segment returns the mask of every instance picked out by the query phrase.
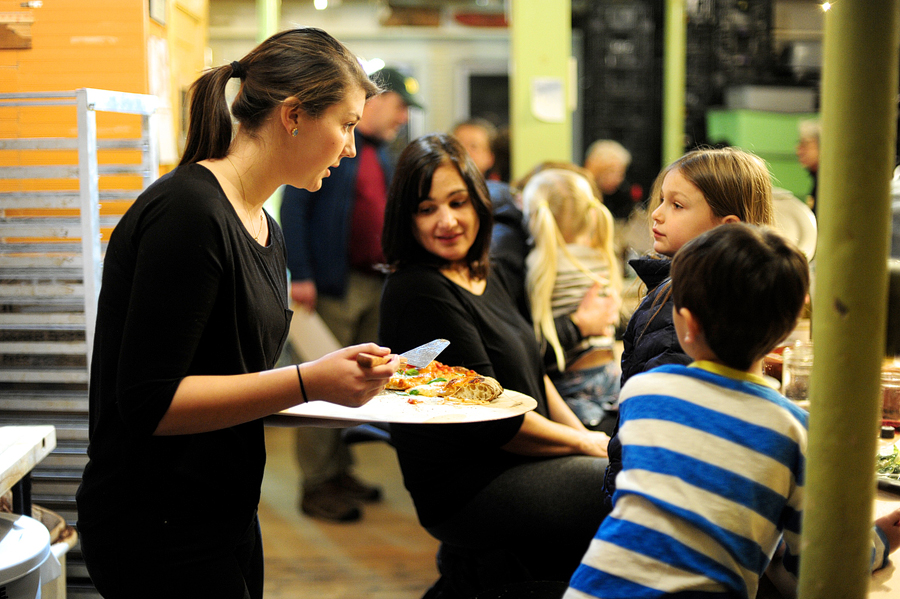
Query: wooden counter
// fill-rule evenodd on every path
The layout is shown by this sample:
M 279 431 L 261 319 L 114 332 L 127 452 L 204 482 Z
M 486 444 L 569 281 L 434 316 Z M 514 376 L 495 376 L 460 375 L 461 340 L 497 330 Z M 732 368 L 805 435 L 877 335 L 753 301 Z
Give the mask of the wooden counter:
M 869 597 L 900 599 L 900 549 L 891 554 L 889 564 L 884 568 L 873 573 L 871 578 Z M 900 507 L 900 493 L 879 488 L 877 492 L 873 520 Z M 879 439 L 879 446 L 883 447 L 899 441 L 897 437 L 889 440 Z
M 869 597 L 900 599 L 900 561 L 900 549 L 891 555 L 891 562 L 884 568 L 873 573 L 870 585 Z M 887 514 L 900 506 L 900 494 L 889 492 L 879 489 L 877 493 L 874 518 Z
M 870 585 L 869 597 L 900 599 L 900 549 L 891 554 L 889 564 L 884 568 L 873 573 Z M 890 491 L 879 488 L 877 492 L 873 520 L 900 507 L 900 492 Z M 879 438 L 879 447 L 884 447 L 900 441 L 895 435 L 895 438 L 887 440 Z
M 13 511 L 31 516 L 30 483 L 30 471 L 56 448 L 56 432 L 54 426 L 46 425 L 44 426 L 8 426 L 0 427 L 0 496 L 13 489 Z

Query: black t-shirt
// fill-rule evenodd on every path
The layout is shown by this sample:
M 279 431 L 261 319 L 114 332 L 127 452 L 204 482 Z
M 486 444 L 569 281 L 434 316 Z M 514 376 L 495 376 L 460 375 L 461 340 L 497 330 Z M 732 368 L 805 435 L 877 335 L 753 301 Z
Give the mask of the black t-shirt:
M 212 173 L 200 164 L 185 165 L 160 178 L 137 199 L 113 232 L 105 258 L 91 370 L 89 461 L 77 496 L 80 529 L 127 535 L 135 530 L 122 522 L 140 522 L 143 529 L 162 522 L 182 523 L 183 535 L 203 535 L 207 542 L 233 539 L 247 529 L 257 508 L 265 460 L 263 423 L 256 421 L 208 433 L 158 437 L 152 435 L 184 377 L 195 375 L 231 375 L 272 369 L 286 339 L 291 315 L 288 304 L 285 250 L 280 228 L 269 218 L 269 246 L 260 246 L 248 233 Z
M 469 367 L 480 374 L 494 377 L 506 388 L 524 393 L 538 400 L 537 412 L 547 417 L 542 360 L 533 328 L 522 316 L 500 278 L 491 272 L 482 295 L 474 295 L 446 278 L 434 267 L 410 266 L 388 275 L 382 296 L 379 340 L 395 352 L 402 352 L 437 338 L 447 338 L 451 343 L 437 359 L 444 364 Z M 395 424 L 391 426 L 392 442 L 396 447 L 406 486 L 414 501 L 420 521 L 426 527 L 440 522 L 450 516 L 500 473 L 526 459 L 499 449 L 516 435 L 524 417 L 519 417 L 479 423 L 421 425 Z

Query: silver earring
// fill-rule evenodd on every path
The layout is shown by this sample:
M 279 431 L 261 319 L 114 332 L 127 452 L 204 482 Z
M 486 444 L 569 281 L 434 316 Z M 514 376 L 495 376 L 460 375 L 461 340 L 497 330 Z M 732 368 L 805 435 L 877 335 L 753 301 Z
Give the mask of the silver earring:
M 295 137 L 298 135 L 298 127 L 297 129 L 296 127 L 291 130 L 291 134 L 294 138 Z

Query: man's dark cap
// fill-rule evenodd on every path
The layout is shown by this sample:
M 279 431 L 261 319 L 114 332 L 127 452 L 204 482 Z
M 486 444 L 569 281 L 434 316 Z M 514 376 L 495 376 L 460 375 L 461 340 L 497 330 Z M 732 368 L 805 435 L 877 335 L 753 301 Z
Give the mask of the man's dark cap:
M 385 67 L 373 73 L 370 77 L 374 82 L 387 91 L 391 91 L 399 94 L 408 107 L 423 108 L 416 95 L 419 87 L 418 82 L 415 78 L 407 76 L 395 69 L 388 67 Z

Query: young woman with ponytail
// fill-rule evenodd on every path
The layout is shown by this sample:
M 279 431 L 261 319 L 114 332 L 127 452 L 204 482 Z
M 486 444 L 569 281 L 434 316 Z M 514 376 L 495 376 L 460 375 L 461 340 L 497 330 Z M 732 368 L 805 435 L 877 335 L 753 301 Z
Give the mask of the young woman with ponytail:
M 343 349 L 314 362 L 273 369 L 287 336 L 290 320 L 284 242 L 278 225 L 263 211 L 263 204 L 282 183 L 314 190 L 343 157 L 355 155 L 353 131 L 368 98 L 379 92 L 343 44 L 319 29 L 284 30 L 263 42 L 242 59 L 206 72 L 193 85 L 186 145 L 182 162 L 141 194 L 112 233 L 105 259 L 91 371 L 89 459 L 77 497 L 81 549 L 91 578 L 104 598 L 178 597 L 262 598 L 262 549 L 257 510 L 265 460 L 263 417 L 304 401 L 325 400 L 349 406 L 362 405 L 379 392 L 398 365 L 397 359 L 376 368 L 360 368 L 355 359 L 359 351 L 384 355 L 389 351 L 372 343 Z M 225 98 L 226 84 L 235 77 L 240 85 L 230 111 Z

